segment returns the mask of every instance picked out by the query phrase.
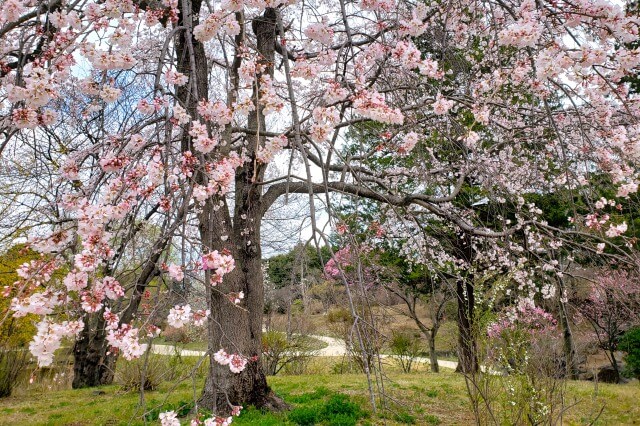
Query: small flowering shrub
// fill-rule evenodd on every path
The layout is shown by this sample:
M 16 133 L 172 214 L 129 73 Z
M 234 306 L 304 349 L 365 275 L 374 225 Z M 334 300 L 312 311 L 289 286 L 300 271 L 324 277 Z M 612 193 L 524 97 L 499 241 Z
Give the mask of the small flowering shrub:
M 491 360 L 498 369 L 510 374 L 522 373 L 528 365 L 532 341 L 546 337 L 550 337 L 552 331 L 556 329 L 556 321 L 551 314 L 536 306 L 530 301 L 521 301 L 516 307 L 507 308 L 487 329 L 487 334 L 492 344 Z
M 558 360 L 562 359 L 559 331 L 554 316 L 537 306 L 529 299 L 521 299 L 517 305 L 504 309 L 487 328 L 485 345 L 488 349 L 487 357 L 482 363 L 485 369 L 474 378 L 477 383 L 481 422 L 515 425 L 520 424 L 553 424 L 562 411 L 562 403 L 564 367 Z

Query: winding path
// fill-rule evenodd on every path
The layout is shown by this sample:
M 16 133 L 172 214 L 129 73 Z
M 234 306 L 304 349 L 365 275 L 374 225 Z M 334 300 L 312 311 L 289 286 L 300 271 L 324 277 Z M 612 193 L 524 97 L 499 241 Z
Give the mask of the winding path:
M 321 349 L 316 352 L 317 356 L 328 357 L 334 357 L 343 356 L 347 354 L 346 344 L 343 340 L 327 336 L 315 335 L 309 335 L 309 337 L 319 340 L 327 344 L 327 346 Z M 155 344 L 152 347 L 152 353 L 163 355 L 178 355 L 177 350 L 180 356 L 186 356 L 201 357 L 206 355 L 206 351 L 191 350 L 185 349 L 178 349 L 175 345 Z M 458 362 L 445 360 L 438 360 L 438 366 L 455 370 Z M 417 357 L 414 361 L 427 364 L 431 361 L 425 357 Z M 380 358 L 392 358 L 392 356 L 387 354 L 380 354 Z

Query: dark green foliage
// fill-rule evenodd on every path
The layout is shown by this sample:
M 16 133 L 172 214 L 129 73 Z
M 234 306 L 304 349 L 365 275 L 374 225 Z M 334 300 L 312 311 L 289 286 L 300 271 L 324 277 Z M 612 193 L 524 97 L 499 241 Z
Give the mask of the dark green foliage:
M 288 415 L 288 420 L 297 425 L 304 426 L 310 426 L 318 424 L 330 426 L 355 426 L 359 420 L 367 416 L 367 412 L 362 409 L 359 405 L 351 400 L 348 395 L 331 393 L 333 392 L 321 387 L 310 393 L 285 398 L 290 401 L 294 401 L 304 405 L 294 408 Z
M 334 426 L 355 426 L 360 418 L 365 417 L 365 412 L 361 409 L 359 405 L 351 401 L 347 395 L 337 394 L 331 397 L 322 410 L 322 417 L 326 422 L 327 425 Z
M 279 426 L 283 425 L 282 418 L 276 414 L 262 411 L 253 407 L 248 407 L 247 409 L 243 409 L 240 416 L 234 420 L 233 425 L 269 426 Z M 290 422 L 285 424 L 291 424 Z
M 315 247 L 298 245 L 287 253 L 274 256 L 268 259 L 268 265 L 266 271 L 269 280 L 277 289 L 299 283 L 300 277 L 300 267 L 302 261 L 306 275 L 313 274 L 317 275 L 322 272 L 323 266 L 330 258 L 330 250 L 326 247 L 322 247 L 319 254 Z
M 312 406 L 304 406 L 293 409 L 288 416 L 289 420 L 297 425 L 302 426 L 311 426 L 317 424 L 320 416 L 319 417 L 318 407 Z
M 625 352 L 624 360 L 626 364 L 624 374 L 633 377 L 640 379 L 640 327 L 636 327 L 627 331 L 622 337 L 618 345 L 618 349 Z

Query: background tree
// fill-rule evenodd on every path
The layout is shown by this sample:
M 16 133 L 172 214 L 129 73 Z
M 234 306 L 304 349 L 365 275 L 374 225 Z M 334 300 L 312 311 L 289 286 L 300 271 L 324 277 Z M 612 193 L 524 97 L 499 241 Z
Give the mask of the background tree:
M 597 338 L 599 345 L 605 352 L 614 372 L 614 382 L 619 381 L 620 369 L 616 356 L 620 339 L 627 330 L 640 323 L 640 319 L 638 315 L 640 311 L 640 288 L 638 278 L 624 271 L 609 271 L 608 273 L 599 275 L 591 287 L 587 298 L 577 304 L 578 308 L 581 314 L 589 323 Z

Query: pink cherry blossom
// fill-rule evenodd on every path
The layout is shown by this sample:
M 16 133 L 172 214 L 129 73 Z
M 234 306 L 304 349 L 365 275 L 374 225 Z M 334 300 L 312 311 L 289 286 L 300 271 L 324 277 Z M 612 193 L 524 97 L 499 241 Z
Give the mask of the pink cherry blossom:
M 88 283 L 88 274 L 83 271 L 72 271 L 68 273 L 64 280 L 65 285 L 69 291 L 78 291 L 82 290 L 87 287 Z
M 328 27 L 325 23 L 315 23 L 309 25 L 304 31 L 305 35 L 311 39 L 325 45 L 331 45 L 333 40 L 334 33 L 332 29 Z
M 177 415 L 178 414 L 173 411 L 169 411 L 161 413 L 160 412 L 159 417 L 161 426 L 180 426 L 180 422 L 177 416 Z
M 224 275 L 232 271 L 235 266 L 235 262 L 232 256 L 224 253 L 220 253 L 216 250 L 213 251 L 202 256 L 201 262 L 202 262 L 202 270 L 211 270 L 213 273 L 211 281 L 213 285 L 221 282 Z
M 165 81 L 169 84 L 175 85 L 177 86 L 181 86 L 187 83 L 188 79 L 189 78 L 185 75 L 179 72 L 171 70 L 169 70 L 164 73 Z
M 440 115 L 446 114 L 454 105 L 454 101 L 449 100 L 445 98 L 439 93 L 438 94 L 435 101 L 432 106 L 435 114 Z
M 171 277 L 173 279 L 177 281 L 182 281 L 184 278 L 184 273 L 183 269 L 181 265 L 174 264 L 170 264 L 167 268 L 167 271 Z
M 175 307 L 171 308 L 167 319 L 168 324 L 172 327 L 177 328 L 181 328 L 188 324 L 192 319 L 193 314 L 192 314 L 190 305 L 179 306 L 181 305 L 176 305 Z

